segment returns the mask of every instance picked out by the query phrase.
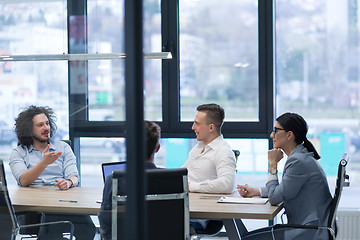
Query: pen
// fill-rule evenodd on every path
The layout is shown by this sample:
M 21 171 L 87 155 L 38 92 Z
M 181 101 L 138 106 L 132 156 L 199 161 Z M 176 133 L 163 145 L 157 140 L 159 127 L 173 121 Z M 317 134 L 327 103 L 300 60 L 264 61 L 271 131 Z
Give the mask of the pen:
M 59 202 L 64 202 L 77 203 L 77 201 L 75 200 L 59 200 Z
M 236 190 L 243 190 L 245 188 L 239 188 Z M 247 184 L 243 185 L 247 187 L 249 185 Z

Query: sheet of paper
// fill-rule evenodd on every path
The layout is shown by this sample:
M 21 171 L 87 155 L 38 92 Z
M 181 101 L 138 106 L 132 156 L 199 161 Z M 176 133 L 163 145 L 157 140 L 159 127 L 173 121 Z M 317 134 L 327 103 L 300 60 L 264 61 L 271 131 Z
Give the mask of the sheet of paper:
M 251 198 L 233 197 L 227 197 L 223 196 L 217 201 L 220 203 L 231 203 L 248 204 L 265 204 L 268 200 L 268 198 Z

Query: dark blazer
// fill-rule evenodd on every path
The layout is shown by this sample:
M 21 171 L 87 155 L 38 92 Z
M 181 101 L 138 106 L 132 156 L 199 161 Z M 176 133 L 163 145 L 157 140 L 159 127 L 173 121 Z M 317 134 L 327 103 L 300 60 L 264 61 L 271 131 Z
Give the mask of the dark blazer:
M 276 180 L 270 181 L 266 183 L 266 187 L 260 189 L 263 197 L 268 197 L 271 204 L 274 205 L 284 202 L 285 212 L 289 223 L 294 224 L 312 224 L 316 225 L 327 226 L 327 222 L 330 210 L 330 205 L 332 198 L 324 171 L 317 160 L 313 156 L 313 154 L 308 152 L 304 146 L 300 144 L 292 151 L 285 164 L 281 184 Z M 313 238 L 308 238 L 306 234 L 303 230 L 291 230 L 285 233 L 285 239 L 328 239 L 328 235 L 326 231 L 318 231 L 318 235 Z
M 111 239 L 111 227 L 112 223 L 111 221 L 112 199 L 112 174 L 106 178 L 104 187 L 103 192 L 103 197 L 100 211 L 98 215 L 100 226 L 100 231 L 102 236 L 106 239 Z M 155 164 L 153 163 L 145 163 L 145 169 L 155 169 L 157 168 Z

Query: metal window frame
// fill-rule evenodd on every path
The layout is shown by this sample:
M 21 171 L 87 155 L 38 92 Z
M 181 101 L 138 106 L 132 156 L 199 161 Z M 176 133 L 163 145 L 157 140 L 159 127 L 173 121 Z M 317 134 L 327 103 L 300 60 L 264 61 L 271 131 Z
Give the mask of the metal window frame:
M 258 42 L 259 56 L 259 122 L 225 122 L 222 131 L 225 138 L 255 138 L 270 139 L 271 130 L 273 125 L 274 119 L 274 55 L 273 6 L 275 1 L 262 1 L 258 0 L 258 24 L 259 38 Z M 179 86 L 180 82 L 179 67 L 179 27 L 179 0 L 170 0 L 166 1 L 161 1 L 161 7 L 162 17 L 161 21 L 162 47 L 162 51 L 172 53 L 172 59 L 162 60 L 162 112 L 163 120 L 158 123 L 162 129 L 162 137 L 167 138 L 194 138 L 193 131 L 191 130 L 192 122 L 186 122 L 180 121 L 180 93 Z M 125 137 L 125 121 L 88 121 L 88 107 L 87 94 L 75 98 L 70 96 L 71 106 L 82 106 L 82 108 L 70 108 L 70 126 L 73 130 L 70 134 L 71 139 L 79 137 Z M 196 111 L 194 108 L 194 115 Z

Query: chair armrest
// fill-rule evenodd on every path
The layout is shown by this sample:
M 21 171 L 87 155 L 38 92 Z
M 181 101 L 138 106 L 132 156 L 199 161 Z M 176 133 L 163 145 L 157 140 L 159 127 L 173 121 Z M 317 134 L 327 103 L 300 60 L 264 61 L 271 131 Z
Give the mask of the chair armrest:
M 19 211 L 21 212 L 16 212 L 16 216 L 18 221 L 18 226 L 34 224 L 43 222 L 44 217 L 44 213 L 42 212 L 37 212 L 23 211 Z M 24 234 L 37 235 L 39 231 L 39 227 L 35 227 L 33 228 L 27 227 L 29 228 L 24 228 L 20 230 L 19 234 Z
M 274 229 L 277 230 L 275 229 L 289 228 L 293 228 L 310 229 L 319 229 L 320 227 L 316 225 L 308 225 L 292 224 L 277 224 L 273 226 Z
M 329 231 L 333 239 L 335 240 L 335 232 L 332 228 L 325 226 L 309 225 L 291 224 L 277 224 L 272 227 L 273 230 L 288 228 L 308 229 L 316 229 L 314 230 L 321 229 L 325 229 Z
M 74 226 L 72 222 L 68 221 L 56 221 L 54 222 L 49 222 L 33 224 L 24 225 L 18 226 L 20 227 L 16 230 L 21 231 L 19 230 L 23 228 L 38 227 L 51 225 L 64 224 L 69 224 L 70 226 L 70 239 L 73 239 L 74 230 Z

